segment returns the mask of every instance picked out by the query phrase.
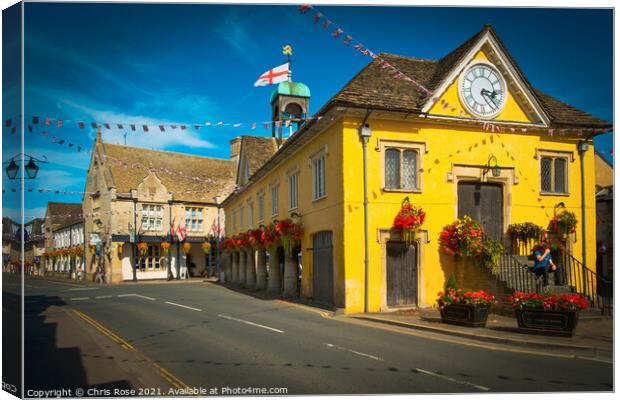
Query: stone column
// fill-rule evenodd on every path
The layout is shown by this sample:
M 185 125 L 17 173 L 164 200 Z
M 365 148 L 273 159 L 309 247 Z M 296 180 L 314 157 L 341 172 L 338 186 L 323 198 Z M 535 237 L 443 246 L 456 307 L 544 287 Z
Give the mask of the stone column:
M 266 255 L 264 250 L 258 250 L 257 253 L 256 276 L 256 289 L 262 290 L 267 288 L 267 280 L 266 259 Z
M 238 266 L 239 257 L 237 252 L 232 252 L 232 258 L 231 277 L 230 282 L 233 283 L 237 283 L 239 279 L 238 276 L 239 269 Z
M 285 254 L 284 267 L 284 278 L 283 297 L 297 297 L 298 293 L 297 291 L 298 271 L 296 252 L 292 255 Z
M 246 252 L 247 251 L 243 250 L 239 252 L 238 271 L 238 282 L 241 286 L 245 286 L 246 280 Z
M 224 253 L 220 253 L 219 266 L 220 264 L 220 272 L 222 272 L 224 276 L 223 280 L 221 279 L 221 275 L 218 275 L 219 282 L 223 283 L 228 282 L 230 281 L 230 277 L 228 269 L 229 269 L 229 263 L 230 255 L 227 253 L 222 252 Z
M 270 251 L 269 263 L 268 286 L 268 293 L 280 293 L 281 279 L 279 261 L 278 253 L 277 249 L 273 249 L 273 251 Z
M 225 282 L 228 283 L 232 282 L 232 267 L 233 255 L 234 254 L 226 252 L 228 253 L 224 253 L 224 259 L 225 265 L 224 269 L 225 273 Z
M 255 289 L 256 284 L 256 280 L 255 257 L 255 251 L 252 249 L 246 252 L 246 279 L 245 283 L 247 288 Z

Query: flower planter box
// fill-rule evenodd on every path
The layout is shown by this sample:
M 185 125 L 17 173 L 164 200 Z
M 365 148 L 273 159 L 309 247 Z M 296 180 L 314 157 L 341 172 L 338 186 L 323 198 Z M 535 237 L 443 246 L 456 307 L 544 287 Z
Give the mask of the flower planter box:
M 452 304 L 441 306 L 440 309 L 441 319 L 443 323 L 473 327 L 485 327 L 487 320 L 490 307 L 486 305 Z
M 570 337 L 574 335 L 578 321 L 578 311 L 562 311 L 558 310 L 554 311 L 540 310 L 522 310 L 516 309 L 515 311 L 520 332 L 521 331 L 527 333 L 562 336 Z

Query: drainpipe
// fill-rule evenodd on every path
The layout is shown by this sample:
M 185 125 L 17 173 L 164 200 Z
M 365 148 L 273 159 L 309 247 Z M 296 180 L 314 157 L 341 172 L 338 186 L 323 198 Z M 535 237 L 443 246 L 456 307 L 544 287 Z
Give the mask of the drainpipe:
M 582 254 L 583 276 L 584 290 L 586 290 L 587 286 L 586 259 L 587 252 L 586 245 L 586 207 L 585 202 L 586 198 L 585 191 L 585 173 L 584 169 L 585 161 L 584 162 L 585 155 L 588 150 L 588 145 L 587 140 L 583 140 L 578 142 L 577 147 L 580 159 L 581 179 L 581 214 L 582 246 Z

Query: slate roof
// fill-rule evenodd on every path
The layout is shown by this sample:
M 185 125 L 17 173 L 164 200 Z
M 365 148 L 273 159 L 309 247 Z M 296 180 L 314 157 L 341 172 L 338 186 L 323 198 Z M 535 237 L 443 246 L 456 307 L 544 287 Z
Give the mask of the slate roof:
M 278 149 L 277 139 L 271 137 L 243 136 L 242 139 L 241 148 L 248 164 L 250 176 L 254 174 Z
M 192 201 L 212 203 L 215 196 L 226 197 L 234 189 L 235 181 L 235 165 L 233 161 L 187 154 L 156 150 L 104 143 L 102 143 L 106 155 L 111 158 L 107 162 L 111 172 L 112 183 L 116 188 L 117 193 L 122 194 L 128 193 L 137 187 L 149 173 L 149 169 L 152 170 L 168 191 L 172 192 L 175 201 Z M 197 191 L 197 193 L 185 193 L 189 191 Z
M 70 225 L 82 221 L 82 203 L 76 203 L 48 202 L 46 217 L 46 221 L 52 229 L 56 229 L 60 227 Z
M 394 79 L 393 74 L 383 69 L 380 65 L 382 59 L 400 69 L 403 73 L 421 83 L 424 87 L 432 92 L 444 81 L 455 66 L 459 64 L 469 51 L 487 31 L 491 33 L 507 56 L 516 67 L 517 72 L 550 117 L 552 126 L 568 126 L 602 128 L 611 127 L 610 123 L 556 99 L 532 87 L 491 26 L 487 24 L 482 30 L 451 52 L 439 60 L 429 60 L 384 53 L 379 54 L 379 58 L 370 63 L 364 68 L 342 89 L 332 98 L 328 104 L 403 112 L 420 112 L 423 104 L 427 100 L 427 96 L 412 84 L 402 79 Z

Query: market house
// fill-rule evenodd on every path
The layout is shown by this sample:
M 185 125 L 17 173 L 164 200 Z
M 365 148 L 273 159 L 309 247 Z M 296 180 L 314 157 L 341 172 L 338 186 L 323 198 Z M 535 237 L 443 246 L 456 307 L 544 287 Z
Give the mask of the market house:
M 224 216 L 217 204 L 234 189 L 235 161 L 105 143 L 98 132 L 94 145 L 89 167 L 83 206 L 85 217 L 86 261 L 86 277 L 91 280 L 98 264 L 105 268 L 105 281 L 114 283 L 134 279 L 133 265 L 136 265 L 136 280 L 166 279 L 169 271 L 173 278 L 184 278 L 202 275 L 207 267 L 214 268 L 218 219 L 223 226 Z M 177 234 L 170 236 L 172 224 L 177 231 L 180 226 L 184 231 L 180 238 Z M 214 243 L 207 251 L 205 243 Z
M 508 226 L 529 222 L 546 228 L 560 205 L 577 216 L 577 229 L 565 239 L 571 255 L 589 271 L 595 270 L 596 245 L 593 136 L 610 128 L 610 124 L 537 90 L 529 81 L 491 26 L 486 27 L 440 60 L 428 60 L 382 53 L 365 67 L 277 150 L 239 189 L 225 200 L 226 228 L 229 237 L 291 217 L 300 219 L 304 237 L 289 257 L 279 250 L 268 252 L 275 265 L 296 262 L 302 281 L 292 280 L 282 286 L 285 294 L 299 293 L 301 297 L 342 307 L 349 313 L 369 311 L 374 312 L 405 306 L 431 306 L 450 273 L 458 272 L 455 258 L 439 248 L 442 229 L 467 214 L 482 224 L 486 236 L 511 248 Z M 405 198 L 425 211 L 425 220 L 411 247 L 391 228 Z M 360 132 L 370 136 L 367 147 L 368 242 L 365 241 L 363 152 Z M 384 60 L 428 89 L 431 95 L 424 94 L 415 85 L 384 68 Z M 295 94 L 280 93 L 277 88 L 272 97 L 272 106 L 281 99 L 295 100 Z M 236 267 L 245 257 L 234 251 L 225 253 L 228 261 Z M 365 281 L 365 243 L 368 247 L 368 275 Z M 262 260 L 264 250 L 250 253 Z M 241 280 L 232 268 L 232 282 Z M 284 113 L 276 113 L 278 119 L 289 117 Z M 280 272 L 270 267 L 270 277 Z

